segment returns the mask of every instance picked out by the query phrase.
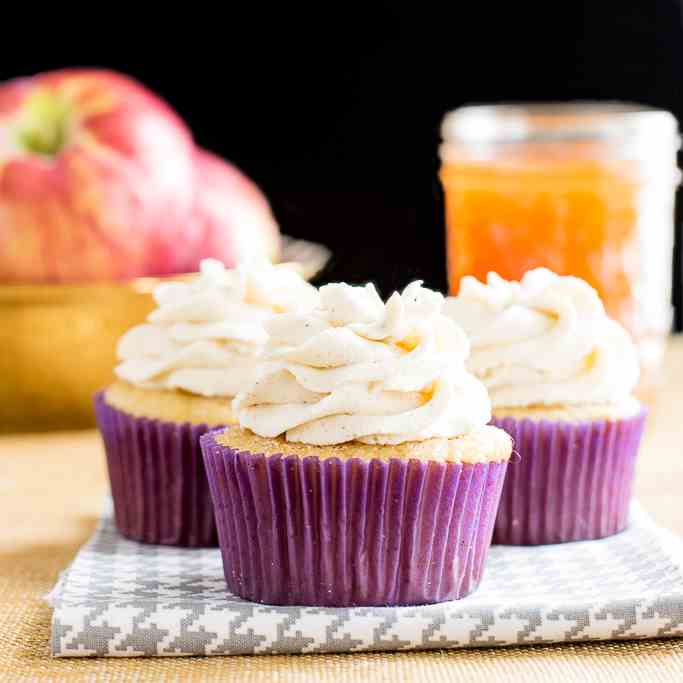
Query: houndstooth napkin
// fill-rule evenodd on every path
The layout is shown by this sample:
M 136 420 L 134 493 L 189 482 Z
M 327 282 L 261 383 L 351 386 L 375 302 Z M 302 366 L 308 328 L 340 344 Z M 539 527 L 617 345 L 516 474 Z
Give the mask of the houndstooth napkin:
M 459 601 L 420 607 L 376 608 L 330 608 L 265 606 L 244 601 L 227 593 L 218 549 L 191 550 L 145 545 L 123 539 L 116 531 L 109 511 L 95 534 L 62 577 L 48 599 L 54 608 L 52 627 L 52 655 L 59 657 L 153 655 L 157 656 L 329 652 L 475 647 L 609 639 L 629 639 L 683 635 L 683 547 L 678 539 L 657 527 L 641 509 L 634 507 L 630 529 L 605 540 L 538 547 L 492 546 L 484 579 L 477 592 Z

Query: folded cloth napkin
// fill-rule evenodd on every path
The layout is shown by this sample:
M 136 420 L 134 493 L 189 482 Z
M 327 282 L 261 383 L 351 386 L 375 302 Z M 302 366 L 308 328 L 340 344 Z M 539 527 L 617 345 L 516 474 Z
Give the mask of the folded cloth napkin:
M 485 576 L 477 592 L 460 601 L 417 607 L 326 608 L 267 606 L 244 601 L 227 592 L 218 549 L 193 550 L 147 545 L 125 540 L 117 532 L 109 509 L 92 539 L 83 547 L 48 598 L 54 609 L 52 624 L 52 654 L 57 657 L 108 656 L 157 656 L 332 652 L 477 647 L 594 640 L 632 639 L 683 635 L 683 545 L 679 539 L 661 529 L 638 507 L 634 507 L 630 529 L 609 539 L 539 547 L 492 546 Z

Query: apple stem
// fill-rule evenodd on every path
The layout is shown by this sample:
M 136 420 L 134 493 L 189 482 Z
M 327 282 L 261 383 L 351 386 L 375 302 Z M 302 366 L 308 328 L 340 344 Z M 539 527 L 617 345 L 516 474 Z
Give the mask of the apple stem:
M 29 96 L 19 117 L 16 132 L 16 137 L 19 145 L 28 152 L 50 157 L 57 155 L 69 140 L 72 118 L 72 108 L 70 103 L 63 97 L 47 89 L 41 89 Z

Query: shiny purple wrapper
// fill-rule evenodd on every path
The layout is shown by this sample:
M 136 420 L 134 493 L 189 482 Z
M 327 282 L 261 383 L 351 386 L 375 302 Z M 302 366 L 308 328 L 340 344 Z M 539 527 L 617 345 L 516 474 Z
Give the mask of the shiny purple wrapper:
M 102 392 L 95 396 L 95 410 L 98 426 L 104 442 L 112 493 L 117 528 L 122 535 L 130 539 L 149 543 L 187 547 L 202 547 L 217 546 L 218 540 L 211 499 L 199 442 L 200 436 L 211 428 L 204 424 L 177 423 L 132 416 L 107 404 Z
M 515 545 L 538 545 L 597 539 L 615 534 L 627 528 L 636 459 L 647 413 L 644 408 L 637 416 L 616 420 L 598 420 L 590 422 L 568 422 L 509 418 L 493 419 L 491 423 L 507 432 L 513 439 L 514 449 L 521 457 L 509 465 L 493 536 L 493 543 Z
M 212 432 L 200 438 L 215 509 L 226 582 L 230 591 L 243 598 L 265 604 L 334 606 L 415 605 L 458 599 L 473 591 L 480 582 L 489 548 L 507 462 L 464 464 L 392 459 L 388 461 L 267 455 L 235 450 L 217 443 Z

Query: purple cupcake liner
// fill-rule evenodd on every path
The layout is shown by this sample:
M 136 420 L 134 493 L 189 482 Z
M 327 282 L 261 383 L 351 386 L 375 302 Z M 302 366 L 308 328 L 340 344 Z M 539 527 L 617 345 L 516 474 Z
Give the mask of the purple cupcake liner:
M 212 432 L 200 439 L 215 508 L 226 582 L 231 592 L 245 599 L 267 604 L 332 606 L 415 605 L 458 599 L 474 590 L 482 578 L 507 462 L 468 464 L 394 460 L 387 461 L 266 455 L 231 449 L 217 443 Z
M 103 437 L 113 498 L 116 524 L 120 533 L 127 538 L 148 543 L 189 547 L 210 547 L 219 544 L 210 493 L 198 438 L 212 428 L 205 424 L 176 423 L 133 416 L 107 404 L 102 391 L 95 396 L 95 410 L 98 426 Z
M 574 422 L 505 418 L 493 419 L 491 423 L 507 432 L 513 439 L 514 449 L 521 457 L 508 468 L 493 536 L 493 543 L 513 545 L 541 545 L 604 538 L 627 528 L 633 487 L 635 464 L 647 413 L 644 409 L 637 415 L 626 419 Z

